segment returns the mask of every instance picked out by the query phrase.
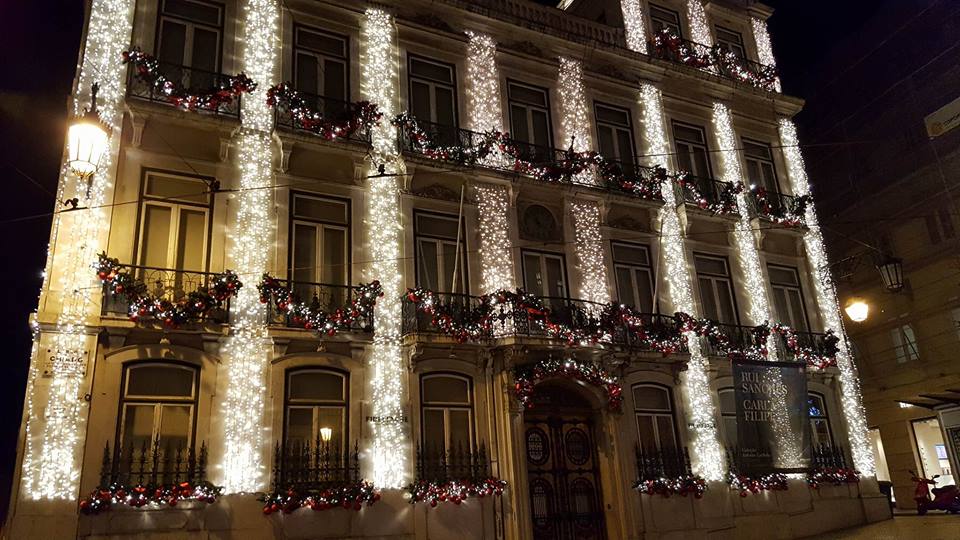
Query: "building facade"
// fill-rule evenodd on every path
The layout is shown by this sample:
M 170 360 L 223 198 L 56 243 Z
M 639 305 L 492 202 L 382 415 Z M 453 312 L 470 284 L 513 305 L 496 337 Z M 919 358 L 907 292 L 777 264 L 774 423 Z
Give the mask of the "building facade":
M 885 518 L 890 512 L 877 487 L 855 365 L 846 340 L 793 123 L 802 102 L 780 92 L 765 22 L 770 10 L 757 3 L 683 1 L 563 2 L 563 9 L 522 1 L 365 2 L 164 0 L 92 0 L 76 80 L 75 114 L 90 106 L 92 83 L 110 144 L 93 175 L 79 177 L 65 164 L 60 191 L 68 205 L 56 214 L 40 304 L 8 535 L 13 538 L 150 536 L 487 538 L 798 537 Z M 807 363 L 808 420 L 821 468 L 858 469 L 861 479 L 811 488 L 803 478 L 746 479 L 739 470 L 732 356 Z M 641 491 L 682 490 L 669 498 Z

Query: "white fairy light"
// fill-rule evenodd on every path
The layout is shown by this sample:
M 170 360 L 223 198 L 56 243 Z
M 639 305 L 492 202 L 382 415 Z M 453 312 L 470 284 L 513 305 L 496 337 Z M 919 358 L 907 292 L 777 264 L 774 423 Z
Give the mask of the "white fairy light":
M 776 69 L 776 60 L 773 53 L 772 45 L 766 22 L 756 17 L 751 17 L 751 24 L 752 33 L 758 55 L 759 62 L 764 65 Z M 779 77 L 775 77 L 773 84 L 773 89 L 779 93 L 781 90 L 781 83 Z
M 703 4 L 701 0 L 687 0 L 686 7 L 686 13 L 692 41 L 707 48 L 712 47 L 714 43 Z
M 98 303 L 92 296 L 100 291 L 91 268 L 101 247 L 110 216 L 103 209 L 112 191 L 114 168 L 119 150 L 119 138 L 116 134 L 120 127 L 125 80 L 121 53 L 128 46 L 132 27 L 134 1 L 130 0 L 95 0 L 91 5 L 83 56 L 73 108 L 77 115 L 90 105 L 90 89 L 94 82 L 99 83 L 98 106 L 101 120 L 113 134 L 108 152 L 101 158 L 100 166 L 87 183 L 64 167 L 61 172 L 57 200 L 78 199 L 81 210 L 55 213 L 41 298 L 41 309 L 47 309 L 50 293 L 58 293 L 59 305 L 56 328 L 48 354 L 52 357 L 52 378 L 47 386 L 45 399 L 35 400 L 34 393 L 40 392 L 38 363 L 45 355 L 40 352 L 41 336 L 35 337 L 28 388 L 26 440 L 22 480 L 22 494 L 33 500 L 74 498 L 78 490 L 85 403 L 82 399 L 84 379 L 93 341 L 86 329 L 87 318 Z M 55 289 L 50 289 L 50 277 L 58 277 Z M 52 247 L 56 247 L 56 261 L 53 260 Z
M 685 336 L 689 355 L 687 369 L 684 373 L 682 382 L 691 423 L 693 472 L 710 481 L 722 481 L 725 471 L 725 462 L 716 424 L 717 413 L 709 382 L 709 363 L 701 350 L 699 337 L 693 332 L 685 332 Z M 661 254 L 666 270 L 667 290 L 675 310 L 695 315 L 697 311 L 691 287 L 691 277 L 683 241 L 683 230 L 677 210 L 677 201 L 672 186 L 666 186 L 662 191 L 664 204 L 660 211 L 661 235 L 662 241 Z M 666 160 L 670 153 L 670 147 L 667 139 L 661 93 L 653 84 L 641 84 L 639 97 L 647 147 L 646 154 Z M 649 163 L 669 167 L 668 163 Z
M 558 87 L 561 115 L 561 126 L 564 134 L 563 149 L 570 147 L 576 152 L 588 152 L 591 148 L 590 123 L 583 80 L 583 71 L 581 62 L 562 56 L 559 60 Z M 590 184 L 596 182 L 592 171 L 584 171 L 574 176 L 574 182 Z
M 467 81 L 468 113 L 470 129 L 481 133 L 492 130 L 503 131 L 503 116 L 501 102 L 499 75 L 496 62 L 496 41 L 488 35 L 467 31 L 466 33 L 469 38 L 467 49 Z
M 278 35 L 279 7 L 276 0 L 248 0 L 244 10 L 245 45 L 242 59 L 243 71 L 259 83 L 256 91 L 242 101 L 241 127 L 238 136 L 239 183 L 236 198 L 237 212 L 235 227 L 230 233 L 230 260 L 239 274 L 257 280 L 268 268 L 270 240 L 274 232 L 271 216 L 273 178 L 272 115 L 266 100 L 266 89 L 275 80 L 278 66 Z M 231 302 L 232 334 L 225 340 L 221 353 L 226 367 L 227 389 L 223 404 L 224 450 L 223 463 L 223 482 L 228 492 L 251 492 L 264 489 L 266 476 L 264 411 L 266 402 L 265 376 L 270 348 L 266 328 L 266 307 L 260 302 L 257 288 L 248 284 L 239 290 L 236 299 Z
M 607 282 L 607 269 L 604 258 L 603 247 L 603 240 L 600 232 L 601 218 L 599 205 L 595 202 L 573 200 L 570 204 L 570 210 L 573 218 L 576 250 L 581 277 L 580 297 L 584 300 L 601 304 L 606 304 L 611 301 Z
M 640 0 L 621 0 L 621 8 L 624 22 L 625 34 L 627 48 L 633 51 L 645 54 L 647 53 L 646 29 L 641 6 Z
M 396 130 L 389 122 L 384 121 L 372 128 L 372 161 L 369 171 L 369 178 L 367 234 L 372 256 L 371 277 L 380 281 L 384 293 L 375 306 L 375 327 L 370 363 L 372 373 L 370 378 L 372 415 L 370 419 L 372 436 L 368 454 L 371 466 L 371 480 L 380 488 L 401 488 L 407 480 L 407 430 L 403 404 L 405 371 L 400 347 L 401 331 L 400 320 L 402 285 L 400 270 L 401 248 L 399 196 L 397 176 L 406 170 L 395 146 Z M 395 29 L 392 16 L 382 10 L 371 8 L 366 11 L 362 26 L 363 51 L 362 86 L 364 98 L 378 104 L 386 119 L 394 115 L 398 77 L 398 53 L 394 45 Z M 379 174 L 378 167 L 382 163 L 385 174 Z
M 818 274 L 814 286 L 822 319 L 827 330 L 832 330 L 840 339 L 838 344 L 837 365 L 840 372 L 840 397 L 847 426 L 849 442 L 855 468 L 868 477 L 875 475 L 875 463 L 869 439 L 858 374 L 848 347 L 835 286 L 829 271 L 829 262 L 818 222 L 814 205 L 810 203 L 806 210 L 807 231 L 804 235 L 804 244 L 811 266 Z M 809 195 L 810 187 L 794 123 L 789 119 L 784 118 L 779 121 L 779 132 L 793 194 L 797 196 Z
M 737 258 L 745 282 L 748 302 L 748 317 L 754 326 L 773 320 L 763 268 L 753 232 L 753 226 L 746 191 L 742 191 L 736 195 L 739 218 L 734 228 Z M 744 181 L 731 115 L 728 107 L 721 103 L 713 103 L 713 121 L 721 163 L 721 179 L 734 185 L 743 185 Z M 778 459 L 787 467 L 800 466 L 801 452 L 791 428 L 789 415 L 784 394 L 775 394 L 771 412 L 778 445 Z M 777 335 L 772 332 L 766 337 L 767 360 L 774 361 L 778 359 Z M 779 372 L 770 371 L 768 375 L 774 378 L 774 384 L 782 379 Z
M 478 183 L 474 188 L 476 195 L 480 237 L 479 249 L 481 261 L 482 294 L 488 294 L 501 290 L 512 290 L 516 287 L 513 258 L 510 247 L 509 228 L 510 196 L 506 187 Z

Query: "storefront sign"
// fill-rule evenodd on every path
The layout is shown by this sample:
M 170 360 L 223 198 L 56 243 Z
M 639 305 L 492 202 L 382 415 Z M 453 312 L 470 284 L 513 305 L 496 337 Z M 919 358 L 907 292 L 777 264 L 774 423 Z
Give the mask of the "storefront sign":
M 44 360 L 43 369 L 43 375 L 46 377 L 51 377 L 55 374 L 83 377 L 86 373 L 87 357 L 87 351 L 59 351 L 48 350 Z
M 799 363 L 757 361 L 734 361 L 733 366 L 738 434 L 737 463 L 740 473 L 754 475 L 781 472 L 799 471 L 809 466 L 810 456 L 810 440 L 808 416 L 805 364 Z

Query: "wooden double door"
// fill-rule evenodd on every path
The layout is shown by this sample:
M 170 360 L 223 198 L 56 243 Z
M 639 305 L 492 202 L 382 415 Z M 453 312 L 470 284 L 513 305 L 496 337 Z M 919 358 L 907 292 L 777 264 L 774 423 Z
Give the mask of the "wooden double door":
M 537 396 L 551 399 L 536 399 L 534 409 L 525 412 L 525 450 L 534 539 L 544 540 L 565 539 L 602 540 L 605 536 L 600 478 L 592 413 L 588 408 L 563 406 L 559 405 L 566 395 Z

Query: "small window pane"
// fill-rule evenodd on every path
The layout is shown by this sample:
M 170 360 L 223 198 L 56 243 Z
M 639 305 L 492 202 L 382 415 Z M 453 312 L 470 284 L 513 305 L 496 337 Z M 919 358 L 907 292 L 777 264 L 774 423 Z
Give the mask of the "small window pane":
M 510 99 L 516 101 L 538 106 L 545 108 L 547 105 L 547 96 L 546 91 L 542 89 L 523 86 L 511 83 L 509 89 Z
M 186 449 L 189 445 L 192 416 L 192 407 L 188 405 L 161 405 L 161 420 L 159 436 L 159 448 L 167 452 L 175 452 L 179 449 Z
M 312 443 L 314 438 L 313 431 L 313 411 L 312 407 L 289 407 L 287 411 L 287 423 L 286 440 L 288 444 L 300 445 Z
M 428 289 L 436 291 L 440 290 L 439 281 L 440 266 L 439 255 L 439 242 L 435 240 L 424 238 L 419 238 L 418 242 L 419 254 L 418 252 L 417 268 L 418 286 Z
M 184 24 L 165 19 L 161 23 L 160 47 L 159 45 L 158 59 L 162 62 L 179 66 L 184 63 L 184 51 L 186 40 L 187 27 Z
M 533 129 L 533 141 L 529 141 L 540 146 L 550 146 L 550 135 L 549 122 L 547 114 L 545 111 L 531 110 Z
M 149 449 L 153 443 L 153 426 L 155 410 L 155 404 L 138 405 L 132 404 L 126 404 L 124 408 L 123 431 L 122 448 L 125 452 L 131 450 L 138 451 L 144 448 Z
M 347 202 L 321 198 L 298 195 L 294 197 L 294 215 L 298 217 L 347 225 L 348 221 L 348 207 Z
M 672 418 L 669 416 L 656 416 L 660 447 L 662 449 L 674 449 L 676 446 L 676 438 Z
M 344 63 L 340 61 L 325 59 L 323 63 L 324 67 L 324 90 L 323 95 L 326 97 L 345 101 L 347 99 L 346 92 L 346 67 Z
M 432 376 L 423 378 L 423 396 L 422 398 L 424 403 L 449 403 L 470 404 L 469 388 L 469 384 L 467 380 L 462 378 L 449 376 Z
M 605 106 L 597 104 L 596 107 L 596 113 L 598 122 L 604 122 L 626 127 L 630 127 L 630 117 L 628 111 L 622 109 Z
M 345 393 L 344 385 L 346 377 L 336 373 L 321 371 L 304 371 L 300 372 L 290 373 L 288 393 L 289 399 L 313 400 L 318 401 L 332 401 L 343 402 Z
M 644 266 L 648 266 L 650 263 L 648 251 L 645 246 L 629 245 L 625 244 L 615 243 L 613 246 L 613 253 L 614 261 L 619 263 L 634 264 Z
M 452 67 L 415 58 L 410 58 L 410 64 L 411 74 L 416 77 L 420 77 L 447 84 L 453 84 L 453 71 Z
M 326 284 L 339 285 L 347 285 L 346 244 L 346 230 L 329 227 L 324 227 L 323 232 L 323 263 L 322 268 L 321 281 Z
M 793 286 L 799 286 L 799 281 L 796 269 L 770 265 L 768 269 L 771 283 L 775 284 Z
M 333 56 L 342 57 L 346 57 L 346 40 L 341 37 L 309 30 L 301 27 L 297 29 L 297 46 Z
M 725 259 L 719 258 L 700 256 L 695 256 L 695 267 L 697 272 L 700 273 L 727 276 L 728 272 Z
M 130 397 L 138 396 L 155 397 L 189 398 L 194 395 L 196 370 L 192 369 L 174 366 L 150 365 L 141 365 L 129 367 L 125 396 Z
M 188 271 L 203 271 L 205 267 L 205 241 L 207 229 L 206 212 L 202 210 L 190 210 L 184 207 L 180 213 L 180 222 L 178 235 L 176 268 Z
M 141 265 L 157 268 L 166 268 L 170 265 L 169 254 L 170 233 L 172 209 L 166 206 L 147 204 L 145 208 L 144 222 L 140 260 Z
M 458 239 L 458 222 L 456 218 L 451 218 L 427 214 L 417 214 L 417 234 L 454 240 Z
M 511 135 L 514 140 L 525 142 L 530 142 L 530 135 L 527 120 L 527 109 L 523 106 L 513 104 L 515 105 L 511 105 L 511 123 L 512 131 Z
M 649 415 L 637 415 L 638 434 L 639 442 L 642 448 L 646 450 L 652 450 L 657 448 L 656 431 L 657 431 L 654 425 L 654 417 Z
M 654 386 L 642 385 L 634 386 L 633 391 L 635 406 L 636 409 L 667 411 L 671 411 L 671 405 L 669 397 L 669 393 L 666 389 Z
M 296 56 L 296 63 L 295 67 L 297 90 L 302 93 L 315 95 L 319 93 L 318 83 L 319 79 L 318 74 L 318 61 L 317 57 L 311 54 L 298 53 Z
M 316 281 L 318 226 L 311 224 L 294 223 L 293 228 L 293 268 L 291 273 L 294 280 L 303 283 L 311 283 Z M 302 298 L 300 300 L 310 300 Z
M 641 306 L 635 306 L 636 298 L 636 292 L 632 283 L 633 272 L 629 267 L 617 266 L 615 269 L 615 273 L 620 302 L 622 302 L 637 308 Z
M 424 424 L 422 428 L 423 436 L 423 442 L 428 452 L 432 452 L 442 448 L 446 448 L 446 444 L 444 436 L 444 411 L 441 409 L 424 409 L 423 414 L 423 420 Z
M 725 389 L 718 392 L 719 397 L 720 411 L 725 414 L 736 414 L 735 393 L 733 389 Z
M 823 401 L 822 397 L 816 394 L 809 394 L 808 398 L 809 414 L 811 417 L 820 416 L 826 416 L 826 410 Z
M 673 126 L 675 138 L 679 140 L 697 143 L 702 145 L 705 144 L 705 136 L 703 130 L 697 127 L 680 124 L 674 124 Z
M 195 28 L 193 34 L 193 50 L 190 64 L 192 68 L 209 72 L 213 72 L 217 71 L 217 63 L 219 56 L 219 33 L 215 31 Z M 194 87 L 200 86 L 200 81 L 196 80 L 191 80 Z M 210 73 L 200 77 L 210 82 Z M 199 74 L 194 73 L 194 77 Z
M 345 431 L 344 407 L 316 407 L 317 423 L 317 432 L 313 435 L 315 439 L 322 437 L 320 430 L 326 428 L 331 429 L 330 448 L 335 449 L 341 448 L 344 441 Z
M 203 204 L 209 204 L 209 189 L 206 183 L 200 179 L 170 176 L 151 173 L 147 176 L 145 188 L 145 195 L 149 197 L 161 198 L 170 201 L 179 201 Z
M 220 9 L 215 5 L 187 0 L 165 0 L 163 6 L 163 13 L 178 16 L 192 21 L 219 27 L 220 21 Z
M 459 451 L 462 450 L 467 451 L 471 449 L 471 438 L 470 415 L 469 410 L 462 410 L 450 409 L 448 412 L 449 416 L 450 436 L 450 449 Z

